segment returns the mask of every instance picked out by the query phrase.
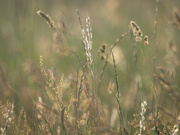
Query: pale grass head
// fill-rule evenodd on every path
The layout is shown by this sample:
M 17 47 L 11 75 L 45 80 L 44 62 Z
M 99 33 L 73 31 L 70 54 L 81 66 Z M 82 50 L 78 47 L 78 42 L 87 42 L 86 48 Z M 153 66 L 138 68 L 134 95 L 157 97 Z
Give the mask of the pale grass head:
M 92 39 L 92 31 L 90 25 L 90 19 L 88 16 L 86 19 L 86 33 L 84 28 L 81 29 L 82 39 L 84 46 L 85 51 L 86 59 L 90 67 L 92 64 L 93 60 L 92 55 L 92 51 L 91 53 L 92 49 L 92 42 L 93 44 Z
M 147 103 L 148 102 L 144 101 L 141 103 L 141 107 L 140 118 L 141 116 L 140 125 L 140 130 L 139 135 L 142 135 L 146 128 L 145 123 L 145 115 L 144 117 L 146 110 Z

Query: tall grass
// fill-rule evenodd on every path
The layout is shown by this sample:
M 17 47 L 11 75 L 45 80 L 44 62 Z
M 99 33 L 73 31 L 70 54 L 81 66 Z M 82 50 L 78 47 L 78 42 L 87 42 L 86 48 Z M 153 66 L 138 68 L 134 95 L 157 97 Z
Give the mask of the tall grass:
M 178 68 L 179 64 L 178 60 L 178 42 L 171 39 L 167 42 L 166 46 L 161 46 L 159 27 L 165 22 L 161 21 L 160 12 L 162 2 L 154 1 L 155 15 L 151 25 L 154 26 L 154 32 L 147 32 L 146 28 L 141 21 L 130 20 L 121 31 L 120 36 L 113 37 L 114 41 L 109 45 L 106 38 L 103 39 L 103 43 L 97 47 L 97 43 L 93 40 L 99 35 L 94 34 L 95 29 L 100 28 L 93 25 L 96 21 L 90 15 L 85 18 L 80 16 L 86 13 L 77 10 L 75 17 L 77 21 L 75 24 L 78 31 L 78 37 L 77 42 L 71 42 L 72 37 L 68 32 L 68 25 L 62 16 L 58 22 L 53 20 L 52 17 L 39 9 L 36 14 L 42 17 L 37 19 L 45 20 L 50 27 L 54 40 L 48 49 L 48 55 L 43 54 L 39 54 L 39 62 L 37 67 L 30 61 L 23 64 L 24 71 L 22 74 L 30 79 L 32 86 L 28 89 L 23 84 L 22 88 L 24 93 L 22 94 L 7 81 L 5 72 L 0 65 L 0 86 L 3 97 L 0 101 L 0 111 L 1 115 L 0 122 L 0 132 L 2 135 L 15 134 L 19 135 L 30 134 L 41 134 L 62 135 L 77 134 L 75 135 L 85 134 L 89 135 L 94 134 L 112 134 L 129 135 L 133 134 L 144 135 L 148 134 L 153 135 L 178 135 L 178 130 L 180 122 L 179 107 L 180 100 L 179 95 L 179 72 Z M 179 34 L 180 18 L 180 13 L 177 8 L 173 8 L 171 20 L 165 23 Z M 161 49 L 164 49 L 164 58 L 160 57 L 157 53 L 162 53 Z M 26 100 L 26 105 L 19 103 L 21 98 Z M 74 44 L 78 44 L 78 47 L 73 47 Z M 127 71 L 123 70 L 123 64 Z M 163 59 L 166 64 L 162 64 Z M 154 53 L 150 54 L 151 50 Z

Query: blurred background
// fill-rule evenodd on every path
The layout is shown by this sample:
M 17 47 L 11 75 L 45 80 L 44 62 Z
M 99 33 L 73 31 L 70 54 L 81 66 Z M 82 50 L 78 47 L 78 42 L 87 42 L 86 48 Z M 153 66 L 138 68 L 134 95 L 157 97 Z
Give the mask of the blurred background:
M 136 79 L 141 83 L 141 100 L 149 100 L 149 107 L 151 106 L 152 94 L 152 89 L 149 84 L 152 77 L 153 69 L 154 23 L 156 3 L 155 0 L 79 0 L 22 0 L 1 0 L 0 5 L 0 92 L 1 103 L 8 99 L 15 102 L 15 110 L 19 110 L 23 105 L 30 114 L 33 102 L 37 99 L 44 89 L 44 80 L 41 74 L 41 70 L 39 62 L 39 56 L 42 55 L 44 59 L 44 65 L 47 70 L 54 70 L 57 81 L 64 73 L 64 84 L 69 85 L 69 76 L 76 77 L 78 67 L 80 66 L 79 62 L 75 54 L 70 51 L 76 50 L 80 56 L 81 60 L 85 63 L 84 51 L 81 39 L 81 29 L 76 11 L 78 9 L 81 16 L 82 23 L 85 28 L 85 21 L 86 17 L 90 16 L 93 36 L 93 57 L 94 73 L 99 74 L 102 69 L 103 61 L 101 61 L 97 52 L 102 43 L 107 44 L 109 48 L 122 34 L 129 31 L 130 21 L 136 22 L 141 29 L 144 35 L 148 35 L 149 39 L 149 45 L 144 48 L 143 43 L 136 43 L 143 48 L 148 70 L 150 77 L 148 77 L 143 61 L 141 51 L 137 46 L 138 63 L 137 61 L 138 72 L 136 72 L 136 67 L 133 58 L 133 49 L 130 34 L 123 38 L 114 50 L 116 56 L 117 70 L 121 95 L 121 101 L 126 118 L 133 113 L 127 110 L 135 108 L 134 103 L 137 91 L 136 86 Z M 157 30 L 156 43 L 158 44 L 156 54 L 156 66 L 161 66 L 169 69 L 173 74 L 171 82 L 175 87 L 180 88 L 180 71 L 178 61 L 180 57 L 179 50 L 180 40 L 179 36 L 180 32 L 176 25 L 170 24 L 173 20 L 172 13 L 174 7 L 180 10 L 180 0 L 160 0 L 159 4 L 157 22 Z M 107 89 L 110 81 L 115 82 L 113 62 L 109 62 L 105 70 L 101 87 L 98 91 L 100 101 L 103 107 L 111 111 L 116 105 L 115 97 L 109 93 Z M 56 24 L 60 22 L 64 22 L 64 29 L 59 38 L 59 42 L 57 44 L 57 33 L 47 25 L 45 20 L 37 15 L 38 9 L 49 15 Z M 175 52 L 172 60 L 168 61 L 169 56 L 165 57 L 168 53 L 167 44 L 172 41 L 175 46 Z M 167 92 L 164 92 L 165 97 L 161 104 L 166 104 L 169 110 L 174 102 L 170 98 Z M 70 96 L 71 90 L 67 88 L 66 94 Z

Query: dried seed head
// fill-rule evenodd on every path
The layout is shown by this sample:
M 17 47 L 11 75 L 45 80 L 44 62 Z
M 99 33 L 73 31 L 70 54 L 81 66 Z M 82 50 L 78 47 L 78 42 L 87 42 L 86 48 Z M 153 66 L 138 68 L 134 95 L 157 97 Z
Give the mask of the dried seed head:
M 104 43 L 100 46 L 99 51 L 101 53 L 105 53 L 106 52 L 107 44 Z
M 146 34 L 144 37 L 144 46 L 147 46 L 149 43 L 148 36 Z
M 143 35 L 141 30 L 139 26 L 133 21 L 131 21 L 130 24 L 133 31 L 133 34 L 137 36 L 141 36 L 142 38 L 142 34 Z
M 56 30 L 56 27 L 54 22 L 48 14 L 46 14 L 40 10 L 38 12 L 37 10 L 37 14 L 41 17 L 44 18 L 47 22 L 47 23 L 50 27 L 51 28 L 55 30 Z
M 142 32 L 139 26 L 133 21 L 131 21 L 130 24 L 131 28 L 133 32 L 133 35 L 137 37 L 135 37 L 136 42 L 141 42 L 142 40 L 143 33 Z

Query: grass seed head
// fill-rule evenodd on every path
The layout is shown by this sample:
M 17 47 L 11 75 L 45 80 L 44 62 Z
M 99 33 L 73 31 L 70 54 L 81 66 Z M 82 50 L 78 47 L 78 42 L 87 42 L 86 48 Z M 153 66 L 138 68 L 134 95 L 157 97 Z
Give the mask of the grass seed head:
M 140 28 L 136 23 L 137 22 L 131 21 L 130 24 L 131 28 L 133 32 L 133 34 L 135 37 L 136 42 L 141 42 L 142 40 L 143 33 L 142 32 Z
M 49 25 L 49 27 L 55 30 L 56 30 L 56 27 L 54 22 L 48 14 L 46 14 L 40 10 L 38 11 L 37 12 L 38 15 L 46 20 L 48 25 Z
M 149 43 L 148 36 L 146 34 L 144 37 L 144 46 L 147 46 Z

